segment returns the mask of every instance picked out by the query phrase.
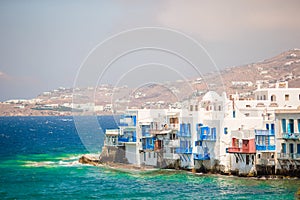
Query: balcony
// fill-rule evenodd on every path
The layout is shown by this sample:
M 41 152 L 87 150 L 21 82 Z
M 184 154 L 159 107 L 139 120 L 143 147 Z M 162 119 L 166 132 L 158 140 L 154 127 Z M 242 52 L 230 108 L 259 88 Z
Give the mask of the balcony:
M 154 136 L 150 134 L 150 131 L 146 132 L 142 132 L 142 137 L 152 137 Z
M 178 154 L 172 153 L 164 153 L 163 156 L 165 159 L 171 159 L 175 160 L 180 158 Z
M 197 131 L 197 136 L 198 140 L 203 141 L 216 141 L 216 128 L 211 128 L 207 126 L 203 126 L 205 127 L 198 128 Z
M 126 142 L 136 142 L 136 137 L 119 137 L 118 140 L 119 143 Z
M 182 132 L 180 130 L 177 134 L 178 137 L 191 137 L 191 133 L 189 132 Z
M 180 124 L 180 130 L 177 134 L 178 137 L 191 137 L 191 129 L 190 124 Z
M 273 130 L 255 130 L 255 134 L 256 136 L 260 135 L 265 136 L 271 135 L 275 135 L 275 131 Z
M 255 139 L 242 139 L 232 138 L 232 142 L 233 146 L 228 148 L 228 153 L 234 153 L 251 154 L 256 153 Z M 238 144 L 241 142 L 241 145 Z
M 210 160 L 210 154 L 208 153 L 204 154 L 194 154 L 194 160 Z
M 246 148 L 233 147 L 229 147 L 228 149 L 228 153 L 236 153 L 247 154 L 251 154 L 256 153 L 256 151 L 252 149 Z
M 259 151 L 275 151 L 276 146 L 274 145 L 268 145 L 270 146 L 262 145 L 256 145 L 256 150 Z
M 152 150 L 153 152 L 154 148 L 154 145 L 152 144 L 153 145 L 149 144 L 144 144 L 142 148 L 144 149 L 142 150 Z
M 178 147 L 175 149 L 175 153 L 180 154 L 192 154 L 192 147 L 186 148 L 182 147 Z
M 299 140 L 300 138 L 300 133 L 283 133 L 283 139 L 289 140 L 287 139 L 292 140 Z
M 294 153 L 278 153 L 277 158 L 280 159 L 288 159 L 286 160 L 295 159 L 300 159 L 300 154 Z
M 119 123 L 119 126 L 124 127 L 129 127 L 127 126 L 131 127 L 135 127 L 136 125 L 136 116 L 126 115 L 124 116 L 122 116 Z

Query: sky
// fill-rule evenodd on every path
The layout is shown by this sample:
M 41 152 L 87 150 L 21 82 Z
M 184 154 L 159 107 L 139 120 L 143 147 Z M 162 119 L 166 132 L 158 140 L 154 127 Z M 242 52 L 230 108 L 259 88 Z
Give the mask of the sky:
M 97 67 L 99 74 L 105 65 L 100 65 L 101 57 L 107 51 L 99 51 L 95 53 L 101 43 L 111 37 L 124 31 L 146 27 L 157 27 L 174 30 L 193 38 L 206 50 L 201 53 L 208 55 L 219 69 L 256 62 L 269 58 L 289 49 L 300 48 L 300 11 L 300 1 L 294 0 L 281 1 L 273 0 L 260 1 L 256 0 L 246 1 L 231 0 L 223 1 L 186 1 L 182 0 L 126 1 L 84 1 L 74 0 L 70 1 L 32 0 L 25 1 L 9 0 L 1 0 L 0 8 L 0 101 L 19 98 L 24 99 L 33 98 L 44 91 L 48 91 L 61 87 L 73 87 L 85 63 L 90 61 L 88 56 L 98 58 L 90 64 Z M 114 66 L 106 75 L 102 82 L 111 80 L 118 76 L 117 81 L 123 84 L 124 72 L 117 74 L 124 69 L 128 71 L 133 68 L 121 68 L 126 65 L 133 67 L 140 66 L 134 75 L 128 76 L 127 80 L 136 80 L 145 78 L 145 73 L 162 80 L 169 71 L 157 73 L 157 69 L 166 63 L 171 66 L 180 65 L 176 70 L 180 72 L 186 71 L 185 64 L 173 58 L 168 58 L 171 52 L 164 53 L 156 51 L 144 50 L 142 55 L 138 52 L 129 56 Z M 148 72 L 145 67 L 152 63 L 151 57 L 160 57 L 154 61 L 159 64 L 152 65 L 156 71 Z M 203 73 L 210 71 L 212 67 L 206 67 L 205 61 L 201 69 Z M 111 54 L 120 48 L 117 44 L 109 48 Z M 93 75 L 94 71 L 90 70 L 83 79 L 87 79 Z M 146 33 L 147 39 L 155 41 L 152 34 Z M 98 73 L 96 77 L 98 82 L 100 77 Z M 136 42 L 131 39 L 130 44 Z M 175 40 L 175 46 L 179 45 Z M 178 74 L 172 78 L 178 78 Z

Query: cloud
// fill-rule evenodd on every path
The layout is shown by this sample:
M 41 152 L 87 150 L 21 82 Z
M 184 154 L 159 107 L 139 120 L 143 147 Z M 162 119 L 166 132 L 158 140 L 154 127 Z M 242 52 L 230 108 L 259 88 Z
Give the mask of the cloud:
M 237 37 L 243 37 L 252 34 L 250 33 L 264 32 L 289 31 L 293 31 L 300 30 L 300 13 L 298 10 L 300 3 L 299 1 L 256 1 L 236 1 L 232 0 L 222 1 L 190 1 L 187 3 L 184 1 L 173 1 L 166 1 L 163 12 L 160 12 L 157 17 L 159 22 L 168 27 L 199 35 L 203 39 L 209 41 L 221 41 Z

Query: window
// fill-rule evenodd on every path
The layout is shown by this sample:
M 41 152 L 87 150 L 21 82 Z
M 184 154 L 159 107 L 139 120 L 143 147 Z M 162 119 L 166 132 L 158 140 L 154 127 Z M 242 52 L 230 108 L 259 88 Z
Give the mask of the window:
M 261 154 L 258 154 L 258 159 L 262 158 L 261 157 Z
M 249 155 L 246 155 L 246 165 L 249 165 Z
M 251 108 L 251 105 L 246 105 L 246 108 Z
M 300 119 L 297 119 L 298 129 L 298 133 L 300 133 Z
M 193 111 L 193 105 L 190 105 L 190 111 Z
M 288 128 L 288 133 L 294 133 L 294 119 L 289 119 Z
M 297 154 L 300 154 L 300 144 L 297 144 Z
M 146 153 L 144 153 L 144 161 L 146 161 Z
M 263 95 L 263 100 L 266 100 L 266 95 Z
M 276 101 L 276 96 L 275 95 L 271 95 L 271 98 L 270 98 L 272 102 L 275 101 Z
M 155 159 L 156 157 L 156 153 L 154 151 L 153 156 Z
M 285 155 L 286 151 L 286 143 L 282 143 L 282 151 L 281 149 L 282 153 L 284 153 Z
M 299 101 L 300 99 L 300 93 L 299 95 Z
M 195 105 L 195 111 L 198 111 L 198 105 Z
M 148 158 L 151 158 L 151 152 L 148 152 Z
M 252 166 L 254 163 L 254 155 L 252 155 Z
M 224 129 L 224 134 L 227 134 L 228 132 L 228 128 L 226 126 Z
M 250 113 L 245 113 L 245 116 L 248 117 L 250 116 Z
M 294 144 L 292 143 L 290 144 L 289 145 L 289 153 L 292 154 L 294 153 Z
M 283 119 L 281 120 L 282 124 L 282 132 L 285 133 L 286 133 L 286 119 Z
M 236 163 L 238 163 L 238 157 L 236 155 Z
M 287 94 L 285 94 L 285 101 L 289 101 L 289 95 Z
M 210 139 L 216 139 L 216 128 L 214 127 L 215 128 L 211 128 L 211 136 L 212 138 Z

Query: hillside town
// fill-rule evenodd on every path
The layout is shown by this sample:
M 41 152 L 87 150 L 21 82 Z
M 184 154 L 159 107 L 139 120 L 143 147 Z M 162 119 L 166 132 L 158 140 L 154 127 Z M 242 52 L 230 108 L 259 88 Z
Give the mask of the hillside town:
M 70 88 L 60 87 L 51 91 L 44 92 L 32 99 L 12 99 L 0 102 L 0 116 L 20 116 L 75 115 L 107 115 L 116 114 L 128 108 L 139 109 L 159 109 L 166 108 L 181 109 L 188 100 L 197 98 L 199 102 L 207 92 L 213 90 L 220 94 L 223 92 L 230 94 L 238 93 L 240 97 L 246 99 L 255 97 L 254 91 L 258 85 L 265 87 L 275 87 L 276 83 L 287 81 L 290 88 L 295 88 L 300 87 L 300 49 L 292 49 L 269 59 L 260 62 L 237 67 L 229 67 L 217 73 L 213 71 L 200 77 L 196 77 L 185 80 L 175 80 L 172 82 L 168 82 L 161 84 L 148 84 L 140 88 L 131 88 L 127 86 L 117 86 L 106 84 L 81 88 Z
M 228 95 L 224 92 L 220 95 L 213 91 L 207 92 L 200 101 L 196 100 L 190 100 L 187 109 L 132 109 L 126 110 L 119 123 L 119 129 L 106 130 L 104 146 L 99 161 L 106 163 L 121 163 L 132 164 L 136 166 L 151 166 L 161 168 L 168 168 L 189 169 L 194 171 L 205 172 L 210 171 L 243 176 L 270 175 L 285 175 L 300 176 L 300 88 L 288 88 L 288 82 L 277 82 L 273 88 L 265 88 L 260 85 L 253 91 L 254 99 L 245 99 L 237 93 Z

